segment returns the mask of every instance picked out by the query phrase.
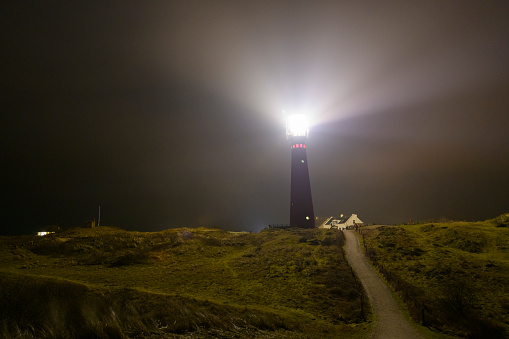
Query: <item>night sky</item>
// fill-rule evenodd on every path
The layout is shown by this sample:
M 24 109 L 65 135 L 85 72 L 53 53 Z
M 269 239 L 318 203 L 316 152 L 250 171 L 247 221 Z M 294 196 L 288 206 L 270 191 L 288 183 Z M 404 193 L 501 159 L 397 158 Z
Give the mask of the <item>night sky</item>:
M 285 139 L 285 112 L 306 114 L 312 123 L 307 149 L 315 215 L 322 216 L 356 213 L 367 223 L 397 223 L 428 219 L 484 220 L 509 211 L 509 1 L 393 1 L 27 1 L 2 2 L 0 6 L 1 166 L 1 234 L 30 234 L 48 225 L 79 226 L 96 217 L 101 204 L 101 223 L 133 230 L 153 231 L 176 227 L 216 226 L 226 229 L 259 231 L 269 224 L 289 223 L 290 183 L 290 146 Z

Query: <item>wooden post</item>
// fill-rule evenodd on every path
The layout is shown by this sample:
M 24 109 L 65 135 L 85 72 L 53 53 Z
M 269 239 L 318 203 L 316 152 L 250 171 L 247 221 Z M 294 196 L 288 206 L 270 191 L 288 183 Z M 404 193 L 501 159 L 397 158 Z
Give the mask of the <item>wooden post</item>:
M 363 294 L 361 291 L 361 312 L 362 318 L 365 322 L 364 310 L 363 303 Z

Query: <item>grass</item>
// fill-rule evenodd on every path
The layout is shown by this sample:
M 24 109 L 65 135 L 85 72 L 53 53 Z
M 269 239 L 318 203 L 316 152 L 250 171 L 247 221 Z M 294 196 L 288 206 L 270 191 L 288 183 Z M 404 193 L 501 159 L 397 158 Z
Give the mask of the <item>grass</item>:
M 1 301 L 0 336 L 7 337 L 83 337 L 91 335 L 98 337 L 145 337 L 150 335 L 183 336 L 192 333 L 196 336 L 209 337 L 218 336 L 311 338 L 316 337 L 364 337 L 370 328 L 361 315 L 360 293 L 362 287 L 352 274 L 343 254 L 344 237 L 340 231 L 315 229 L 265 230 L 258 234 L 225 232 L 217 229 L 172 229 L 160 232 L 127 232 L 116 228 L 100 227 L 91 229 L 74 229 L 43 237 L 0 237 L 0 289 Z
M 406 304 L 414 320 L 425 323 L 426 325 L 451 334 L 470 337 L 494 338 L 507 336 L 509 332 L 509 227 L 509 213 L 494 219 L 476 223 L 458 222 L 432 223 L 391 227 L 367 228 L 362 231 L 366 252 L 378 269 L 392 285 Z

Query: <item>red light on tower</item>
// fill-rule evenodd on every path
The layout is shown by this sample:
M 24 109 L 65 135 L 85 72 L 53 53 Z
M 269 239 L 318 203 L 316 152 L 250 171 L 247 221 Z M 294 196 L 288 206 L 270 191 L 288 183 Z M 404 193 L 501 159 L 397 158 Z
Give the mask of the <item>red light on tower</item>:
M 307 161 L 306 146 L 306 142 L 308 135 L 308 128 L 306 118 L 303 114 L 295 114 L 287 117 L 286 135 L 291 145 L 291 194 L 290 217 L 290 225 L 294 227 L 311 228 L 315 228 L 315 220 L 311 192 L 309 173 Z

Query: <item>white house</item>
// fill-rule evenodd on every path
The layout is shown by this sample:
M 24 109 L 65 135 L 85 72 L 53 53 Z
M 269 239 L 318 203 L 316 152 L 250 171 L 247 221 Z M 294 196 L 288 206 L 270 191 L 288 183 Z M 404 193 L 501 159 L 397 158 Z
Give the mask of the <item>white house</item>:
M 353 214 L 349 216 L 349 217 L 341 215 L 341 217 L 337 219 L 333 218 L 329 219 L 323 226 L 320 227 L 324 228 L 333 229 L 343 230 L 352 227 L 356 225 L 360 226 L 360 225 L 364 224 L 362 220 L 356 215 L 358 214 Z
M 55 233 L 56 232 L 46 231 L 41 231 L 36 234 L 39 236 L 43 236 Z

